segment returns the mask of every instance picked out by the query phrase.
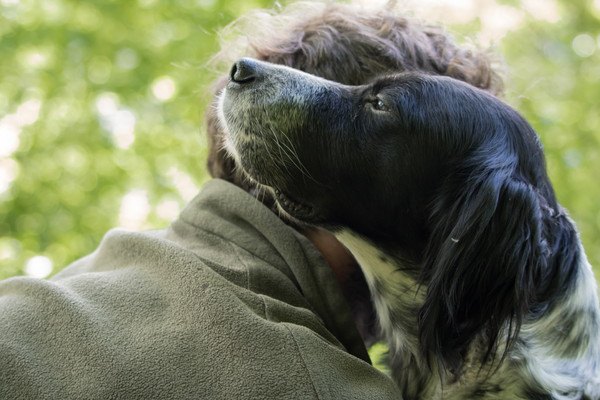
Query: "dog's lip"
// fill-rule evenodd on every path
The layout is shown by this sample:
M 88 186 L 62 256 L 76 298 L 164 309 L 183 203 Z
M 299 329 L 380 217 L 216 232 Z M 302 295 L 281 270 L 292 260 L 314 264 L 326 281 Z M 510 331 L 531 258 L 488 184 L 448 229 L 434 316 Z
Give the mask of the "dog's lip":
M 302 221 L 308 221 L 314 219 L 315 215 L 315 211 L 314 207 L 298 200 L 293 196 L 279 189 L 274 189 L 273 191 L 275 198 L 281 207 L 293 217 L 298 219 Z
M 226 85 L 226 89 L 231 90 L 239 89 L 244 86 L 232 80 L 229 80 Z
M 275 197 L 283 203 L 283 204 L 292 206 L 299 209 L 308 211 L 313 209 L 312 207 L 304 203 L 299 201 L 292 196 L 278 189 L 274 189 Z

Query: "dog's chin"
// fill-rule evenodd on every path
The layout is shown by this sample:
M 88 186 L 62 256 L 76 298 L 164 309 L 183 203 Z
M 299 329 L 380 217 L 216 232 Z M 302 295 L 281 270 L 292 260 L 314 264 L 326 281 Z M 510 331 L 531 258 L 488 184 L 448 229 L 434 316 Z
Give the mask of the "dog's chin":
M 316 207 L 306 202 L 300 200 L 287 190 L 278 188 L 281 187 L 273 182 L 280 179 L 270 179 L 258 170 L 252 167 L 246 168 L 242 167 L 243 172 L 249 180 L 255 184 L 258 188 L 269 192 L 274 200 L 278 211 L 281 217 L 295 224 L 308 225 L 318 225 L 322 220 Z
M 247 178 L 252 182 L 261 190 L 268 191 L 274 200 L 280 216 L 289 221 L 295 224 L 304 225 L 319 225 L 323 220 L 317 208 L 307 202 L 302 201 L 288 190 L 280 188 L 281 179 L 271 178 L 267 174 L 262 174 L 260 169 L 255 168 L 252 166 L 243 166 L 242 162 L 242 170 Z

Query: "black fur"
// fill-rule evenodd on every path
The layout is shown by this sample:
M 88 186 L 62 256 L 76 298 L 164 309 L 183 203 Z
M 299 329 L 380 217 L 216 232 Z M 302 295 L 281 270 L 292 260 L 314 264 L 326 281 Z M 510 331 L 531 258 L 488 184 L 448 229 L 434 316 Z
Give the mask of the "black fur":
M 260 183 L 275 190 L 281 212 L 293 220 L 323 226 L 335 232 L 348 230 L 376 246 L 380 263 L 388 263 L 421 287 L 425 294 L 415 308 L 388 298 L 391 323 L 409 337 L 414 330 L 421 358 L 447 382 L 456 382 L 465 371 L 466 356 L 473 358 L 474 343 L 483 350 L 475 355 L 480 369 L 498 370 L 519 337 L 523 324 L 533 324 L 557 311 L 578 289 L 585 262 L 575 228 L 558 203 L 545 169 L 542 147 L 533 129 L 518 113 L 490 94 L 450 78 L 412 73 L 383 77 L 366 86 L 346 86 L 319 79 L 293 70 L 245 59 L 236 65 L 222 101 L 222 118 L 230 136 L 230 147 L 242 168 Z M 552 339 L 548 331 L 548 346 L 555 342 L 561 358 L 598 355 L 598 333 L 581 332 L 588 343 L 565 343 L 565 338 Z M 577 309 L 586 310 L 592 319 L 599 317 L 596 296 Z M 371 285 L 375 296 L 385 292 L 387 283 L 375 278 Z M 470 392 L 473 398 L 484 398 L 480 386 L 474 385 Z M 431 379 L 424 374 L 418 379 L 421 392 Z M 415 354 L 410 368 L 426 368 Z M 522 341 L 518 351 L 527 352 L 527 341 Z M 538 384 L 535 396 L 546 396 L 540 390 Z M 484 387 L 502 387 L 488 382 Z M 588 361 L 596 369 L 599 361 Z

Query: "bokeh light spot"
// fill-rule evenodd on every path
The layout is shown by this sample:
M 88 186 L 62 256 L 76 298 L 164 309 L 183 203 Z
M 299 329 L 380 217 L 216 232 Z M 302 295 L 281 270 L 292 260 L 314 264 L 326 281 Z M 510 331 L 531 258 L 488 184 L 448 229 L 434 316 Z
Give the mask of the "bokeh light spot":
M 167 76 L 164 76 L 157 79 L 153 82 L 151 87 L 152 93 L 157 100 L 164 102 L 170 100 L 175 94 L 177 89 L 175 81 L 171 77 Z
M 129 148 L 133 143 L 135 139 L 135 132 L 136 118 L 132 111 L 126 110 L 120 110 L 111 116 L 110 121 L 110 130 L 115 144 L 118 148 L 125 149 Z
M 164 199 L 156 206 L 155 211 L 157 216 L 166 221 L 172 221 L 176 219 L 180 211 L 180 207 L 179 202 L 173 199 Z
M 539 20 L 543 20 L 551 23 L 555 23 L 560 21 L 560 12 L 558 4 L 555 0 L 523 0 L 522 3 L 523 8 L 535 19 Z
M 17 177 L 19 170 L 19 164 L 15 160 L 11 158 L 5 159 L 0 159 L 0 194 L 6 192 Z
M 95 105 L 97 112 L 103 115 L 109 115 L 117 111 L 118 106 L 119 102 L 119 97 L 115 93 L 109 92 L 104 92 L 99 95 L 96 99 Z
M 566 165 L 570 168 L 574 168 L 578 167 L 581 163 L 582 157 L 580 152 L 576 149 L 569 149 L 565 151 L 563 155 L 563 159 Z
M 36 278 L 46 278 L 52 272 L 53 268 L 53 262 L 48 257 L 42 256 L 34 256 L 28 260 L 25 266 L 25 272 L 28 276 Z
M 25 68 L 30 69 L 42 69 L 46 67 L 49 63 L 50 59 L 49 55 L 45 52 L 39 50 L 31 49 L 22 54 L 21 63 Z
M 172 180 L 173 184 L 183 199 L 188 202 L 197 194 L 199 190 L 198 186 L 194 183 L 193 179 L 187 174 L 175 167 L 171 167 L 167 173 L 168 177 Z
M 216 3 L 216 0 L 197 0 L 197 3 L 199 7 L 205 9 L 209 9 L 213 7 Z
M 146 222 L 146 220 L 151 210 L 148 198 L 148 194 L 145 190 L 135 189 L 126 194 L 122 199 L 119 214 L 119 225 L 127 229 L 139 230 L 143 228 Z
M 109 80 L 111 73 L 112 65 L 109 59 L 105 57 L 93 57 L 88 64 L 88 77 L 90 81 L 96 84 L 105 84 Z
M 79 146 L 72 146 L 66 148 L 62 150 L 60 157 L 61 161 L 62 159 L 65 167 L 76 174 L 81 174 L 85 173 L 88 168 L 91 155 L 83 148 Z
M 138 3 L 141 7 L 146 8 L 150 8 L 156 5 L 157 1 L 158 0 L 138 0 Z
M 12 155 L 19 147 L 20 143 L 20 128 L 12 121 L 6 117 L 0 120 L 0 157 L 8 157 Z
M 11 260 L 17 257 L 21 249 L 21 246 L 19 241 L 13 238 L 7 237 L 0 237 L 0 261 Z
M 130 110 L 119 106 L 119 97 L 113 93 L 104 93 L 96 98 L 95 104 L 101 126 L 109 133 L 116 147 L 123 149 L 129 148 L 135 142 L 135 131 L 137 119 L 134 113 Z
M 17 123 L 21 126 L 31 125 L 37 121 L 39 117 L 41 108 L 41 102 L 37 99 L 30 99 L 21 104 L 17 109 L 16 113 L 16 117 Z
M 583 57 L 590 57 L 594 53 L 596 49 L 596 45 L 595 41 L 591 35 L 585 33 L 577 36 L 573 39 L 572 43 L 572 47 L 574 51 L 578 56 Z
M 129 48 L 124 48 L 119 50 L 116 54 L 115 64 L 119 69 L 124 70 L 131 70 L 136 68 L 139 64 L 139 57 L 137 53 L 133 50 Z

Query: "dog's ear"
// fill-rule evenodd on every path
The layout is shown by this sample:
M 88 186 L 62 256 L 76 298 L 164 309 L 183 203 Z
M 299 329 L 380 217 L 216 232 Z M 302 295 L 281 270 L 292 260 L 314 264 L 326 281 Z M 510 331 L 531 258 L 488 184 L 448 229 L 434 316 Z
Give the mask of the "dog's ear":
M 466 175 L 457 174 L 450 178 L 455 182 L 446 182 L 443 193 L 438 198 L 432 214 L 433 232 L 425 257 L 423 273 L 428 286 L 425 302 L 420 312 L 419 327 L 422 350 L 434 359 L 441 360 L 445 369 L 453 370 L 458 369 L 468 347 L 476 337 L 485 345 L 482 363 L 496 356 L 499 342 L 509 345 L 519 328 L 525 312 L 529 309 L 536 279 L 543 269 L 545 243 L 542 237 L 542 219 L 538 194 L 532 187 L 501 169 L 496 171 L 492 169 Z

